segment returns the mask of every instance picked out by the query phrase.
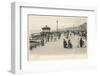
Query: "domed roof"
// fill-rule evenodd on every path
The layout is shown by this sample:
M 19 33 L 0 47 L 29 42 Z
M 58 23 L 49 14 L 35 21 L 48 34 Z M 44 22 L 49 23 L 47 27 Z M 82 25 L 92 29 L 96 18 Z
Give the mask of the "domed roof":
M 43 30 L 47 29 L 50 30 L 50 26 L 49 28 L 47 25 L 41 29 Z

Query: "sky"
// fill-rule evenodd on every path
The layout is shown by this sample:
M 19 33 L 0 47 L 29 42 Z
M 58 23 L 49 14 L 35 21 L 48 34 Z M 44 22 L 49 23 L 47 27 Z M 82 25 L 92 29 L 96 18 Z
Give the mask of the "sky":
M 75 16 L 77 17 L 73 16 L 75 17 L 69 16 L 42 16 L 42 15 L 40 16 L 36 15 L 38 16 L 34 15 L 29 15 L 28 18 L 29 19 L 28 22 L 29 20 L 28 24 L 29 28 L 29 32 L 30 34 L 33 33 L 38 33 L 42 31 L 42 29 L 41 28 L 46 26 L 44 25 L 46 25 L 51 28 L 51 32 L 52 31 L 56 30 L 57 23 L 56 23 L 58 20 L 58 29 L 63 29 L 69 27 L 73 27 L 80 26 L 78 25 L 85 23 L 83 22 L 87 22 L 87 17 L 83 17 Z

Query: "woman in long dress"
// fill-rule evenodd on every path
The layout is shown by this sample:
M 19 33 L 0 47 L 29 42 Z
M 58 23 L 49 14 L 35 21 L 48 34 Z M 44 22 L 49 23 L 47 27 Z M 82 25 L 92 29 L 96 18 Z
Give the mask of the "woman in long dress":
M 68 48 L 72 48 L 72 44 L 69 38 L 68 43 Z

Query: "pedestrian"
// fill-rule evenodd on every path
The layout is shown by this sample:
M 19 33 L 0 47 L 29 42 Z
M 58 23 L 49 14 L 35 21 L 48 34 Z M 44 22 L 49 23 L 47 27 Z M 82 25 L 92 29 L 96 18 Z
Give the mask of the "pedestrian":
M 80 38 L 80 46 L 82 49 L 84 42 L 82 39 L 83 38 Z
M 65 39 L 63 39 L 63 46 L 65 49 L 67 44 Z
M 68 43 L 68 48 L 72 48 L 72 44 L 69 38 Z
M 41 40 L 41 45 L 44 46 L 44 39 Z

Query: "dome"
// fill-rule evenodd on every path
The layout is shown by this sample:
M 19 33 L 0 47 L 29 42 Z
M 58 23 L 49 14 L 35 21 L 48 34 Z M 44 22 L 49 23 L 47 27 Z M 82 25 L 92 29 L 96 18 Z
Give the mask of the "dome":
M 46 26 L 41 29 L 43 30 L 50 30 L 50 26 L 49 28 L 46 24 Z

